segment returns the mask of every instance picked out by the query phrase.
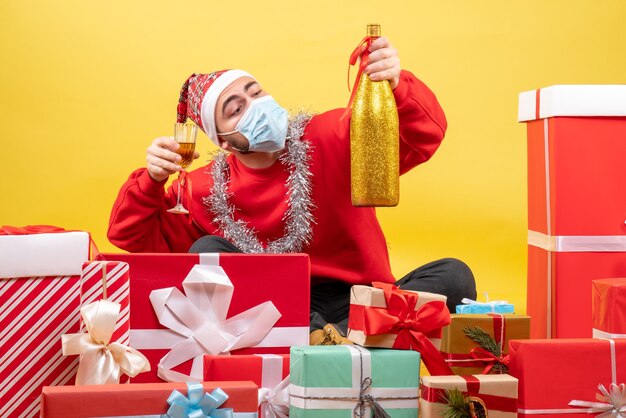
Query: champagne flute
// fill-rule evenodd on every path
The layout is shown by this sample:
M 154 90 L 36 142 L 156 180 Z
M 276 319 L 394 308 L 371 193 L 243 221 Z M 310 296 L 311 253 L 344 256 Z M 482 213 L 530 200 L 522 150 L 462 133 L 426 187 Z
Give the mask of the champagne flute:
M 185 170 L 192 162 L 195 151 L 195 147 L 197 130 L 197 125 L 181 123 L 177 122 L 175 125 L 175 132 L 174 139 L 178 142 L 179 146 L 178 150 L 176 151 L 182 158 L 180 162 L 178 163 L 182 168 L 178 175 L 178 183 L 177 202 L 175 206 L 167 211 L 167 212 L 178 214 L 189 214 L 189 211 L 182 205 L 182 194 L 184 194 L 188 186 L 187 173 Z

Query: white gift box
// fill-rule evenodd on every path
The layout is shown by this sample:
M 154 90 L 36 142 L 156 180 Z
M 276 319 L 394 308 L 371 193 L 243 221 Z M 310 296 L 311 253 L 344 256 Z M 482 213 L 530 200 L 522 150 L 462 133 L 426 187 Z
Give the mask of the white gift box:
M 89 259 L 89 246 L 90 238 L 87 232 L 74 231 L 66 232 L 19 235 L 0 235 L 0 278 L 30 277 L 45 276 L 71 276 L 76 275 L 80 276 L 83 263 Z

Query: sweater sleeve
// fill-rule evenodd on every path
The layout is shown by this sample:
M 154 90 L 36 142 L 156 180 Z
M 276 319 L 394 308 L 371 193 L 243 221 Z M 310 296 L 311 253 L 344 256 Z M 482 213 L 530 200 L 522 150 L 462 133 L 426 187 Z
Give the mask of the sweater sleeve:
M 167 208 L 175 206 L 176 197 L 172 192 L 165 193 L 165 182 L 156 182 L 149 175 L 146 169 L 142 168 L 133 172 L 120 190 L 116 199 L 111 213 L 107 235 L 111 243 L 124 250 L 131 252 L 186 252 L 195 239 L 200 235 L 196 226 L 188 222 L 188 217 L 183 215 L 170 214 L 166 212 Z
M 435 153 L 444 137 L 447 126 L 445 114 L 433 92 L 410 72 L 403 70 L 401 74 L 400 81 L 394 92 L 396 100 L 400 125 L 400 174 L 404 174 L 416 166 L 426 161 Z

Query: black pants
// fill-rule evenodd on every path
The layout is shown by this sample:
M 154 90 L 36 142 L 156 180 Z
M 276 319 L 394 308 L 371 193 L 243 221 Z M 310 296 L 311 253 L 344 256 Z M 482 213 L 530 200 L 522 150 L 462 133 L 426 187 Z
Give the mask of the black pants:
M 452 258 L 445 258 L 431 262 L 412 271 L 399 280 L 395 284 L 402 289 L 435 293 L 445 295 L 450 312 L 454 313 L 456 305 L 460 305 L 463 298 L 476 299 L 476 287 L 473 275 L 469 267 L 460 260 Z M 336 324 L 341 331 L 345 333 L 347 329 L 351 285 L 347 283 L 323 278 L 317 278 L 319 283 L 311 287 L 311 330 L 320 329 L 328 323 Z M 189 250 L 190 253 L 218 252 L 223 253 L 241 253 L 242 251 L 225 239 L 217 236 L 205 236 L 196 241 Z

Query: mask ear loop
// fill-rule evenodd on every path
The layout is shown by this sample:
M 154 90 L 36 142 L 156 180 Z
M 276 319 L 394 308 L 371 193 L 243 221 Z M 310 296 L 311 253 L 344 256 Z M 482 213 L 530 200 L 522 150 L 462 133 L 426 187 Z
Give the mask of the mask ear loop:
M 242 153 L 247 153 L 252 151 L 249 150 L 245 150 L 232 146 L 229 142 L 229 147 L 232 149 Z M 217 133 L 219 139 L 219 136 L 230 135 L 239 132 L 238 130 L 235 130 L 233 131 L 221 133 Z M 226 142 L 228 141 L 223 140 Z
M 217 132 L 215 133 L 219 136 L 231 135 L 235 133 L 239 132 L 239 130 L 232 130 L 234 131 L 224 132 Z

